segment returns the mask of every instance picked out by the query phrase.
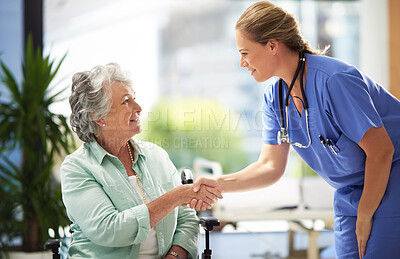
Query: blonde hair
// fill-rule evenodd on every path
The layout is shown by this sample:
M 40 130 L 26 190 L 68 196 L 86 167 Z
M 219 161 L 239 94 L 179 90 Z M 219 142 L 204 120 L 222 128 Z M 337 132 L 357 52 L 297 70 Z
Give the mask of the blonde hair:
M 251 40 L 264 45 L 267 44 L 270 39 L 275 39 L 285 44 L 290 49 L 299 53 L 303 51 L 312 54 L 324 55 L 329 47 L 328 45 L 324 50 L 318 50 L 312 49 L 308 41 L 306 41 L 300 31 L 299 26 L 293 15 L 289 14 L 283 9 L 267 1 L 262 1 L 254 4 L 247 8 L 243 14 L 241 15 L 236 24 L 236 29 L 243 33 Z

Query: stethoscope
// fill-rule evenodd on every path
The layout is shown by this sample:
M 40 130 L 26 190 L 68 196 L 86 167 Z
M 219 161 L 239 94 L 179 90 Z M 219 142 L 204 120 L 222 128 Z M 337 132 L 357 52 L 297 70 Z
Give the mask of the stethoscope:
M 285 123 L 283 111 L 283 104 L 282 100 L 283 96 L 283 92 L 282 79 L 279 79 L 279 97 L 280 117 L 281 130 L 277 132 L 277 138 L 278 144 L 284 143 L 286 142 L 297 147 L 302 148 L 308 148 L 311 143 L 308 121 L 308 104 L 306 96 L 304 91 L 303 78 L 305 65 L 306 57 L 304 52 L 300 52 L 299 56 L 300 56 L 299 62 L 295 73 L 289 88 L 286 94 L 285 101 L 286 123 Z M 295 142 L 290 142 L 288 131 L 288 109 L 289 99 L 290 93 L 293 87 L 300 70 L 301 70 L 300 77 L 300 86 L 303 100 L 297 97 L 292 98 L 297 98 L 301 100 L 305 111 L 306 121 L 306 127 L 309 141 L 307 146 L 302 145 L 301 143 Z

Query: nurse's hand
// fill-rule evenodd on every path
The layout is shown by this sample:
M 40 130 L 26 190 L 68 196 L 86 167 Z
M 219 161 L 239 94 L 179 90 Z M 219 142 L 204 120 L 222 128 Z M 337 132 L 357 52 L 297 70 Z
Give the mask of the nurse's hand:
M 357 217 L 356 226 L 356 233 L 358 246 L 358 250 L 360 259 L 364 257 L 365 256 L 366 246 L 368 239 L 369 239 L 373 223 L 373 219 L 371 218 L 364 218 L 359 216 Z
M 214 179 L 201 177 L 193 184 L 193 190 L 194 192 L 198 192 L 202 186 L 206 186 L 211 187 L 218 191 L 219 193 L 218 198 L 221 199 L 223 198 L 222 194 L 221 194 L 223 190 L 222 188 L 217 181 L 217 180 Z M 194 199 L 189 203 L 190 207 L 198 211 L 202 210 L 211 209 L 212 204 L 208 204 L 204 203 L 204 201 L 196 199 Z

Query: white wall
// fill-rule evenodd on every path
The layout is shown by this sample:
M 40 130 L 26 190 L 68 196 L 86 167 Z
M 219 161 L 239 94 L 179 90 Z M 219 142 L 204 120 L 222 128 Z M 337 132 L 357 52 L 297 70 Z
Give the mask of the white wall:
M 23 56 L 23 0 L 0 0 L 0 58 L 11 70 L 17 78 L 20 78 L 21 67 L 21 63 Z M 3 92 L 1 88 L 0 87 L 0 92 Z
M 360 69 L 381 85 L 387 89 L 389 86 L 389 56 L 388 23 L 388 0 L 361 0 L 361 8 L 360 12 L 361 16 L 360 29 Z

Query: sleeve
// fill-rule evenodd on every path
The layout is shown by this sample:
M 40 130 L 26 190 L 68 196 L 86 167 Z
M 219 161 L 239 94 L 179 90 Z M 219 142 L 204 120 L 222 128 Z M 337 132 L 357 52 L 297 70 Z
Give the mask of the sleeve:
M 263 126 L 262 135 L 263 142 L 266 144 L 270 144 L 277 145 L 278 143 L 277 138 L 277 134 L 280 129 L 279 118 L 276 117 L 276 113 L 274 111 L 272 107 L 273 102 L 274 103 L 272 91 L 266 91 L 264 94 L 263 98 L 262 107 L 262 122 Z M 273 88 L 272 84 L 270 87 Z
M 356 143 L 359 143 L 367 130 L 373 127 L 380 127 L 384 125 L 376 109 L 367 87 L 361 76 L 359 76 L 347 73 L 337 73 L 328 79 L 324 97 L 324 109 L 333 122 L 340 130 L 344 134 L 350 139 Z
M 146 239 L 150 229 L 150 223 L 148 207 L 144 204 L 122 211 L 118 211 L 99 183 L 93 177 L 89 172 L 70 159 L 66 159 L 60 168 L 62 188 L 62 197 L 70 219 L 79 226 L 84 234 L 93 242 L 99 245 L 109 247 L 121 247 L 140 243 Z
M 195 210 L 188 207 L 179 206 L 178 209 L 177 226 L 174 234 L 173 241 L 173 245 L 178 245 L 185 249 L 189 254 L 189 258 L 197 258 L 198 254 L 199 238 L 199 221 L 196 214 Z M 175 187 L 181 185 L 179 173 L 171 161 L 169 159 L 171 168 L 173 172 L 173 178 Z
M 178 211 L 177 227 L 174 236 L 173 241 L 173 245 L 178 245 L 187 250 L 189 254 L 189 258 L 197 258 L 199 242 L 199 222 L 196 215 L 195 211 L 187 207 L 179 206 Z

